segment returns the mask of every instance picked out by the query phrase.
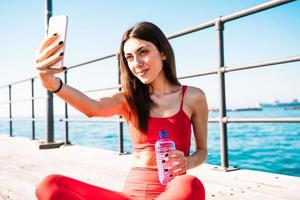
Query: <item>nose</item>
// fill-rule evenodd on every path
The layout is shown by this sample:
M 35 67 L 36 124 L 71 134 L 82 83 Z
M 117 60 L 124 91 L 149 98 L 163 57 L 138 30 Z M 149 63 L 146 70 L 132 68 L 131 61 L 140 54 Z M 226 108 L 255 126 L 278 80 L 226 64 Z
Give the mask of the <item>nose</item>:
M 135 66 L 133 67 L 138 67 L 138 68 L 143 66 L 143 61 L 141 57 L 140 56 L 136 56 L 134 59 L 133 65 Z

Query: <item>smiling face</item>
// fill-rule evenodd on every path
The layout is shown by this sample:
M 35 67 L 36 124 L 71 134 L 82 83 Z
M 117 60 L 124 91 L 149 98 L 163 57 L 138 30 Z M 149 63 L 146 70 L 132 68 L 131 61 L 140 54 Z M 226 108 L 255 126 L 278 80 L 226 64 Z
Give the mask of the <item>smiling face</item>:
M 165 56 L 159 51 L 153 43 L 143 40 L 134 38 L 130 38 L 124 43 L 124 47 L 123 51 L 129 68 L 133 75 L 137 77 L 141 82 L 145 84 L 149 84 L 153 82 L 159 75 L 163 75 L 163 60 L 165 60 Z

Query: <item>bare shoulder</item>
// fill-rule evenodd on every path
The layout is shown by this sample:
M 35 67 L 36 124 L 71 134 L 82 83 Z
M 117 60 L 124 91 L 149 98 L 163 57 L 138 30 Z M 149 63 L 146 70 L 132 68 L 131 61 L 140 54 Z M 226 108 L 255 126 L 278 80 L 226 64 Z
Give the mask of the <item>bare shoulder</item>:
M 191 86 L 188 86 L 186 92 L 186 97 L 189 102 L 191 101 L 191 103 L 195 103 L 195 101 L 197 102 L 202 101 L 206 101 L 206 96 L 204 91 L 199 88 Z
M 124 93 L 123 91 L 120 91 L 116 92 L 111 96 L 114 100 L 119 106 L 118 113 L 122 116 L 127 120 L 128 120 L 131 114 L 130 113 L 130 109 Z
M 111 97 L 121 103 L 126 103 L 126 99 L 123 91 L 118 91 L 116 92 L 111 95 Z
M 125 95 L 123 91 L 118 91 L 114 93 L 111 96 L 111 97 L 116 104 L 120 105 L 121 108 L 124 112 L 124 108 L 126 111 L 128 107 L 128 105 Z
M 191 86 L 188 86 L 186 91 L 185 98 L 185 104 L 187 105 L 188 109 L 191 113 L 192 114 L 196 112 L 198 110 L 202 110 L 202 112 L 207 109 L 207 104 L 205 92 L 199 88 Z
M 99 98 L 97 102 L 97 111 L 95 115 L 94 116 L 104 117 L 108 116 L 119 115 L 123 115 L 127 110 L 127 103 L 126 98 L 123 92 L 122 91 L 119 91 L 115 92 Z

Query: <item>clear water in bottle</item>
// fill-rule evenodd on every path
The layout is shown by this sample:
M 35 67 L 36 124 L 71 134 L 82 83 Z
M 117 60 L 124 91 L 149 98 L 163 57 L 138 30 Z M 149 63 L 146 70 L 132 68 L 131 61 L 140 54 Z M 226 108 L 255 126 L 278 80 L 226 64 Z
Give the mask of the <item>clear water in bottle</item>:
M 165 158 L 165 154 L 173 150 L 175 150 L 175 143 L 170 139 L 167 131 L 165 130 L 160 130 L 159 133 L 159 138 L 157 142 L 155 144 L 155 148 L 157 165 L 159 177 L 159 180 L 162 185 L 167 185 L 167 183 L 171 181 L 174 177 L 169 176 L 171 175 L 170 172 L 166 171 L 165 170 L 164 164 L 162 162 Z

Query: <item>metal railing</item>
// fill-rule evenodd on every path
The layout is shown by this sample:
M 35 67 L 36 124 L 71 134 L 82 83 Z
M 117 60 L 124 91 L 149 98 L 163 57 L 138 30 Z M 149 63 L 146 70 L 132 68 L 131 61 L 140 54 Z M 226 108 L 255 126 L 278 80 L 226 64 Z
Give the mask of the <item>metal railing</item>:
M 269 9 L 288 3 L 295 1 L 293 0 L 275 0 L 248 9 L 215 19 L 199 25 L 171 34 L 167 36 L 169 40 L 176 38 L 198 31 L 212 27 L 216 28 L 218 44 L 218 65 L 215 70 L 206 71 L 202 73 L 188 75 L 179 77 L 179 79 L 185 79 L 213 75 L 217 75 L 219 82 L 219 118 L 211 118 L 207 121 L 210 123 L 219 123 L 220 134 L 221 158 L 221 165 L 224 170 L 229 170 L 227 132 L 227 124 L 230 123 L 300 123 L 300 118 L 232 118 L 227 116 L 225 86 L 225 74 L 236 71 L 271 66 L 300 61 L 300 55 L 293 56 L 286 58 L 281 58 L 257 63 L 235 66 L 224 66 L 224 40 L 223 36 L 224 28 L 224 24 L 228 22 Z M 1 103 L 0 104 L 9 104 L 9 114 L 10 136 L 12 136 L 13 117 L 12 114 L 12 103 L 18 102 L 12 100 L 11 96 L 12 88 L 14 85 L 29 81 L 31 82 L 31 98 L 17 101 L 32 101 L 32 118 L 23 120 L 32 120 L 32 139 L 35 139 L 35 120 L 34 100 L 43 98 L 47 98 L 49 103 L 49 95 L 46 97 L 35 97 L 34 92 L 34 80 L 38 77 L 33 77 L 31 78 L 16 82 L 0 87 L 0 89 L 8 88 L 9 92 L 9 101 Z M 65 103 L 65 114 L 64 118 L 59 120 L 65 122 L 65 144 L 70 144 L 68 137 L 69 133 L 68 126 L 69 128 L 68 122 L 114 122 L 118 123 L 119 135 L 119 152 L 120 154 L 124 153 L 123 142 L 123 125 L 124 121 L 120 117 L 116 120 L 84 119 L 70 119 L 68 113 L 68 105 Z M 112 58 L 118 59 L 118 53 L 113 54 L 90 60 L 71 66 L 64 72 L 64 80 L 67 84 L 67 75 L 70 70 L 92 63 Z M 121 89 L 120 79 L 119 77 L 118 84 L 114 87 L 106 88 L 102 88 L 95 90 L 84 91 L 84 93 L 117 89 Z M 53 116 L 48 117 L 48 124 L 53 125 Z M 50 5 L 47 4 L 47 17 L 53 12 L 49 9 Z M 48 128 L 47 135 L 50 134 L 53 139 L 53 130 Z M 117 74 L 120 75 L 120 70 Z M 53 113 L 53 108 L 51 112 Z

